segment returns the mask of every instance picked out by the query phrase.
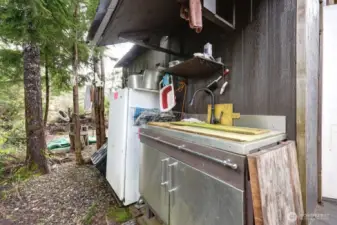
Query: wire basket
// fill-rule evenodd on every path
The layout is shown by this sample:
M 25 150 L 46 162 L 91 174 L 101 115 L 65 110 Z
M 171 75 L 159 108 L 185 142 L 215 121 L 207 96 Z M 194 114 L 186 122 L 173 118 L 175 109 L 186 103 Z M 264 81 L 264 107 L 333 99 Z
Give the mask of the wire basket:
M 174 111 L 165 112 L 160 112 L 160 110 L 158 109 L 148 109 L 137 107 L 131 107 L 129 111 L 130 112 L 130 116 L 134 126 L 141 126 L 146 124 L 150 122 L 166 122 L 179 121 L 192 118 L 204 121 L 207 119 L 207 114 L 191 114 Z

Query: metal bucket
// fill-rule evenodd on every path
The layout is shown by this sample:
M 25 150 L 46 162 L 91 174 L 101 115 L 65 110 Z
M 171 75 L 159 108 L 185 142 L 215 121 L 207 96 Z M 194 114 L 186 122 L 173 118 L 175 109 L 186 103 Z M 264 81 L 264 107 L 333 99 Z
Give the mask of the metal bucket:
M 128 83 L 127 83 L 129 88 L 143 88 L 143 75 L 137 74 L 133 75 L 130 75 L 128 78 Z
M 144 73 L 144 77 L 143 81 L 144 83 L 144 87 L 145 89 L 158 90 L 159 88 L 159 83 L 162 78 L 162 73 L 160 71 L 156 70 L 145 70 Z

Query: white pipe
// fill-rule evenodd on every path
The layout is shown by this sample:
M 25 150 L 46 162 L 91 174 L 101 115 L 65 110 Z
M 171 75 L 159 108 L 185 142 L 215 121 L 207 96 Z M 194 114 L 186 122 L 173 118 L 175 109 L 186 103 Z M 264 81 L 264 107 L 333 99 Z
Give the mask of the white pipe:
M 222 86 L 221 91 L 220 89 L 220 94 L 221 96 L 224 92 L 228 84 L 228 81 L 226 81 Z

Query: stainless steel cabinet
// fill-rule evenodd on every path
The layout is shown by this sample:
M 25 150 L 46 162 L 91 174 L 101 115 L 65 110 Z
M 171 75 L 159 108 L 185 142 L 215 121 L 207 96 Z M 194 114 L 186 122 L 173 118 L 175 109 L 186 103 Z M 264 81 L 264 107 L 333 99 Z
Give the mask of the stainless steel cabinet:
M 249 225 L 253 224 L 252 218 L 252 207 L 247 187 L 249 183 L 247 179 L 247 165 L 245 156 L 231 153 L 214 148 L 159 134 L 151 130 L 141 129 L 140 136 L 142 145 L 141 162 L 140 168 L 141 194 L 145 200 L 159 218 L 160 217 L 166 225 Z
M 244 221 L 244 192 L 233 187 L 219 180 L 180 162 L 175 162 L 168 173 L 172 174 L 169 180 L 172 184 L 173 190 L 170 194 L 170 225 L 236 225 L 243 225 Z
M 142 147 L 142 151 L 140 163 L 140 192 L 141 196 L 145 197 L 147 202 L 155 211 L 158 216 L 167 224 L 169 224 L 169 197 L 168 186 L 167 167 L 169 163 L 169 157 L 166 155 L 148 146 L 144 146 L 146 147 Z
M 173 225 L 217 225 L 221 224 L 226 225 L 244 225 L 244 192 L 220 180 L 205 173 L 195 169 L 153 148 L 146 145 L 142 145 L 142 151 L 140 171 L 140 193 L 155 212 L 166 224 Z
M 168 225 L 254 225 L 252 198 L 248 169 L 247 155 L 267 146 L 275 145 L 286 137 L 282 132 L 271 132 L 269 137 L 261 140 L 244 143 L 230 141 L 162 128 L 150 126 L 146 128 L 141 128 L 139 133 L 142 146 L 142 163 L 140 167 L 142 188 L 141 194 L 157 215 Z

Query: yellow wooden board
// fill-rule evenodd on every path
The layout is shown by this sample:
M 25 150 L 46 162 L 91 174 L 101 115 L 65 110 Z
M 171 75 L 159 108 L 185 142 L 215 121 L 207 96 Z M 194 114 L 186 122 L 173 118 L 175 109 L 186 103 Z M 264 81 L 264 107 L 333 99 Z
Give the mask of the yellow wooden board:
M 273 134 L 269 133 L 254 135 L 241 134 L 235 133 L 216 130 L 212 130 L 203 128 L 196 127 L 184 126 L 174 125 L 167 122 L 151 122 L 147 124 L 149 125 L 162 127 L 174 130 L 182 131 L 184 132 L 197 134 L 206 136 L 218 138 L 235 141 L 242 142 L 246 142 L 258 140 L 273 136 Z
M 234 113 L 233 110 L 233 104 L 215 104 L 215 116 L 219 121 L 221 114 L 222 111 L 223 113 L 223 114 L 221 118 L 220 124 L 229 126 L 233 126 L 233 119 L 237 119 L 240 118 L 240 114 L 238 113 Z M 208 105 L 208 115 L 207 119 L 208 123 L 210 122 L 211 112 L 211 105 Z
M 254 135 L 261 134 L 269 132 L 269 130 L 253 128 L 241 127 L 231 126 L 227 126 L 219 124 L 198 123 L 192 122 L 185 122 L 181 121 L 179 122 L 170 122 L 170 124 L 182 126 L 186 126 L 203 128 L 213 130 L 217 130 L 221 131 L 228 132 L 243 134 Z

